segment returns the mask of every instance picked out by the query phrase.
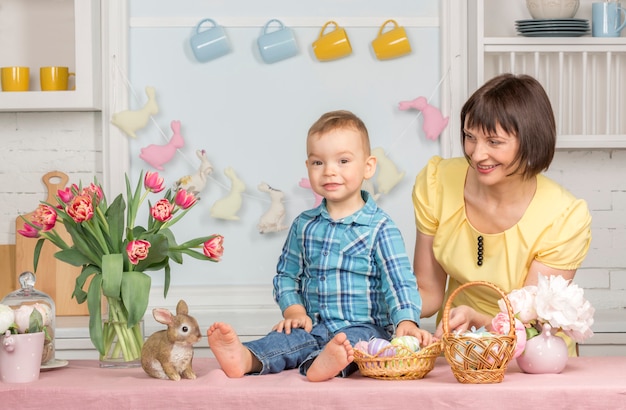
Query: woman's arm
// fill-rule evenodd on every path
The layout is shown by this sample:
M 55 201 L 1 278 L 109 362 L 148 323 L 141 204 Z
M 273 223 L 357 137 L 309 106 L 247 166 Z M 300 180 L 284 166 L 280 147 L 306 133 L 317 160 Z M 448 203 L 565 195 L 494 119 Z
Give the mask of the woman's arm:
M 447 279 L 447 275 L 436 260 L 433 251 L 433 243 L 434 237 L 417 231 L 414 255 L 414 270 L 422 302 L 421 317 L 429 317 L 438 312 L 444 303 L 444 298 Z
M 538 281 L 538 275 L 541 274 L 544 276 L 556 276 L 561 275 L 564 279 L 569 280 L 573 279 L 577 270 L 562 270 L 549 267 L 534 259 L 531 264 L 523 286 L 532 285 L 537 285 Z

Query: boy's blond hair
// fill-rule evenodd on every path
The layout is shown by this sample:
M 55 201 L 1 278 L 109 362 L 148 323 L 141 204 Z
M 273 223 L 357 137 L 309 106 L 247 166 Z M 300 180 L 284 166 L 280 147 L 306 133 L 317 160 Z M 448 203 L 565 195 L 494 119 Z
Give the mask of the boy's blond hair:
M 324 134 L 336 129 L 347 128 L 352 128 L 361 134 L 364 149 L 367 156 L 371 155 L 371 151 L 369 137 L 367 129 L 365 125 L 361 119 L 351 112 L 346 110 L 337 110 L 323 114 L 310 128 L 308 132 L 307 139 L 314 135 L 319 135 Z

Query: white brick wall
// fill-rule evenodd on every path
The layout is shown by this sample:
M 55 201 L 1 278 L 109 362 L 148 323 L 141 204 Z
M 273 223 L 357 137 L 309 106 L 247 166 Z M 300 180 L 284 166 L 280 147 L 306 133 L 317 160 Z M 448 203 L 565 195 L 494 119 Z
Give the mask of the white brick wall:
M 575 281 L 584 288 L 586 296 L 597 309 L 626 308 L 626 150 L 599 150 L 595 151 L 575 150 L 573 151 L 558 151 L 551 167 L 547 174 L 570 190 L 573 194 L 586 200 L 592 213 L 592 238 L 591 249 L 581 269 L 578 270 Z
M 102 143 L 101 114 L 92 112 L 60 113 L 0 113 L 0 136 L 2 143 L 0 156 L 0 244 L 15 244 L 15 219 L 20 214 L 32 211 L 46 195 L 45 188 L 41 181 L 42 175 L 55 169 L 69 174 L 70 182 L 89 181 L 95 176 L 101 179 L 102 167 Z M 548 175 L 564 185 L 576 195 L 587 200 L 593 216 L 592 232 L 593 238 L 590 253 L 576 277 L 576 282 L 586 289 L 586 295 L 597 309 L 626 308 L 626 150 L 599 150 L 593 151 L 575 150 L 571 151 L 558 151 Z
M 42 177 L 45 173 L 56 170 L 68 174 L 71 184 L 81 181 L 90 181 L 96 176 L 101 179 L 102 163 L 102 137 L 101 116 L 100 112 L 74 112 L 70 113 L 45 112 L 41 113 L 0 113 L 0 137 L 2 146 L 0 153 L 0 244 L 15 244 L 15 222 L 18 215 L 33 211 L 41 201 L 47 198 L 46 188 L 42 181 Z

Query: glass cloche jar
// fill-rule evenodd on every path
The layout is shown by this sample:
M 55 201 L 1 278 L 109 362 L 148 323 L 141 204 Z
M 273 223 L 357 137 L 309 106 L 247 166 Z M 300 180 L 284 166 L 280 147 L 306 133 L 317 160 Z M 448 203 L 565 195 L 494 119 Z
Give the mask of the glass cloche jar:
M 48 295 L 34 288 L 36 277 L 34 273 L 30 272 L 23 272 L 19 277 L 20 289 L 10 293 L 4 297 L 0 303 L 9 306 L 16 311 L 16 317 L 18 310 L 23 309 L 25 314 L 19 316 L 30 317 L 33 308 L 37 308 L 42 315 L 45 335 L 41 364 L 45 365 L 55 361 L 55 304 L 52 298 Z M 18 322 L 17 316 L 15 321 Z

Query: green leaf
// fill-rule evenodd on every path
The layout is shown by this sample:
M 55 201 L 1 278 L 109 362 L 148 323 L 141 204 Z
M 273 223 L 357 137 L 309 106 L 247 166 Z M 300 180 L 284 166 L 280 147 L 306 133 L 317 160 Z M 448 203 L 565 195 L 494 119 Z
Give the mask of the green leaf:
M 103 293 L 106 297 L 118 299 L 120 298 L 123 272 L 123 256 L 120 252 L 115 254 L 103 255 L 102 260 L 102 289 Z
M 90 338 L 93 344 L 102 356 L 105 354 L 103 337 L 101 305 L 102 285 L 102 275 L 95 275 L 92 280 L 89 287 L 87 300 L 89 315 L 89 328 Z
M 80 274 L 76 279 L 75 284 L 75 288 L 72 297 L 76 298 L 78 304 L 81 304 L 85 302 L 87 298 L 87 293 L 83 289 L 86 282 L 89 277 L 101 273 L 100 269 L 94 265 L 85 265 Z
M 41 332 L 43 329 L 43 318 L 41 314 L 38 309 L 34 308 L 29 318 L 29 326 L 27 334 L 28 333 L 34 333 Z
M 178 264 L 182 264 L 183 262 L 182 252 L 180 251 L 172 250 L 168 252 L 169 259 L 170 257 L 174 262 Z
M 533 326 L 529 326 L 531 327 L 527 327 L 526 330 L 527 340 L 528 340 L 538 335 L 539 335 L 539 331 Z
M 124 225 L 124 213 L 126 206 L 122 195 L 120 194 L 115 199 L 105 213 L 109 227 L 110 239 L 113 252 L 118 253 L 122 252 L 121 246 L 125 228 Z
M 66 249 L 58 251 L 54 255 L 57 259 L 61 261 L 69 264 L 73 266 L 82 266 L 93 262 L 81 252 L 74 248 L 69 248 L 71 249 Z
M 132 271 L 128 272 L 124 272 L 122 279 L 122 301 L 128 312 L 128 327 L 130 328 L 142 320 L 147 308 L 149 300 L 149 295 L 151 284 L 151 277 L 142 272 Z
M 170 276 L 171 269 L 169 263 L 164 267 L 164 298 L 166 298 L 170 286 L 171 274 Z
M 38 265 L 41 250 L 45 240 L 44 238 L 40 238 L 37 242 L 34 249 L 33 268 L 34 272 L 36 273 Z

